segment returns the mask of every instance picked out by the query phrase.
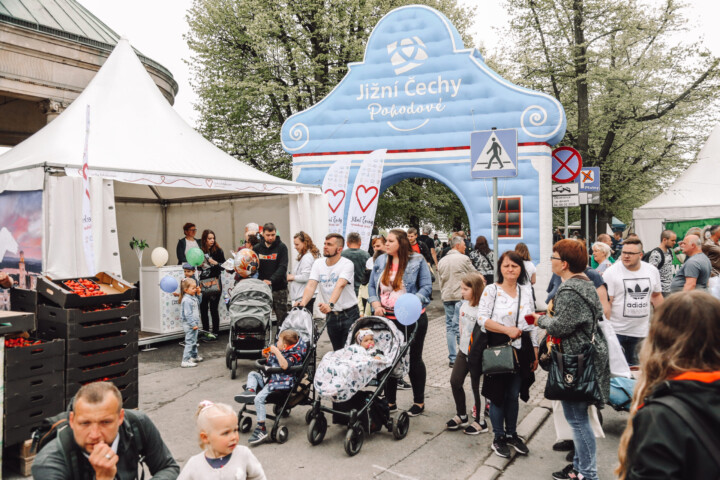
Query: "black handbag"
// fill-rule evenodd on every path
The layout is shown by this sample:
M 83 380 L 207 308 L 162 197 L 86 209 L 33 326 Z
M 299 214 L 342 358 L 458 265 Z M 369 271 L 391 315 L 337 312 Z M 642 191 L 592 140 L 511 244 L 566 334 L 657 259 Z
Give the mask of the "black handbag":
M 206 269 L 201 272 L 199 280 L 199 286 L 200 286 L 202 295 L 208 298 L 213 298 L 221 294 L 221 286 L 219 277 L 211 277 L 210 269 Z
M 597 376 L 597 370 L 595 366 L 595 337 L 598 332 L 598 317 L 594 308 L 586 301 L 593 313 L 595 319 L 591 341 L 585 346 L 580 354 L 574 355 L 562 353 L 557 345 L 552 346 L 550 354 L 550 366 L 545 391 L 545 398 L 552 400 L 560 400 L 578 402 L 599 403 L 603 401 Z
M 485 348 L 482 355 L 482 370 L 484 375 L 492 375 L 514 373 L 517 369 L 518 360 L 516 351 L 512 344 L 513 340 L 511 338 L 508 343 L 497 346 Z M 519 320 L 519 314 L 521 307 L 521 288 L 518 288 L 518 306 L 516 314 L 516 322 L 515 327 L 517 328 Z M 491 318 L 494 311 L 494 304 L 490 316 Z

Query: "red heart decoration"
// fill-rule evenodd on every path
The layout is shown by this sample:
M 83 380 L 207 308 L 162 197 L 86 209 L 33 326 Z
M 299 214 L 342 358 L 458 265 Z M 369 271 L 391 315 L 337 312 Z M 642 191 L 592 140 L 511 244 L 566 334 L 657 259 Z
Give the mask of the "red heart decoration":
M 364 213 L 369 208 L 372 203 L 377 197 L 379 193 L 378 188 L 373 186 L 371 187 L 367 187 L 363 185 L 359 185 L 356 191 L 356 196 L 359 206 Z M 360 192 L 361 188 L 363 191 L 363 196 L 366 204 L 363 204 L 363 199 L 360 198 L 361 193 Z M 371 197 L 368 198 L 369 193 L 374 191 Z
M 209 188 L 212 188 L 213 183 L 213 179 L 205 179 L 205 181 Z
M 331 196 L 333 197 L 328 199 L 328 205 L 332 212 L 335 213 L 344 200 L 346 195 L 344 190 L 335 191 L 331 189 L 327 189 L 324 193 L 330 197 Z

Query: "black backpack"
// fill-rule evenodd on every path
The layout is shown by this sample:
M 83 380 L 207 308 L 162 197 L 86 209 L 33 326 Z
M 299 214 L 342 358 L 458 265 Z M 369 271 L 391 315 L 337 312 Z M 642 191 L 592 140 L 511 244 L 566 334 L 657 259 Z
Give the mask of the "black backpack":
M 665 262 L 665 252 L 663 252 L 661 248 L 657 247 L 655 247 L 655 248 L 644 254 L 642 258 L 642 261 L 649 263 L 650 258 L 651 254 L 655 251 L 658 251 L 660 255 L 660 261 L 658 265 L 657 264 L 657 269 L 660 270 L 663 266 Z M 670 253 L 672 257 L 672 252 L 670 252 Z
M 59 438 L 63 455 L 70 469 L 72 479 L 82 479 L 77 456 L 77 449 L 73 447 L 75 441 L 69 423 L 69 412 L 72 407 L 72 403 L 67 411 L 44 419 L 41 425 L 32 432 L 32 444 L 31 451 L 37 453 L 54 439 Z M 130 426 L 133 436 L 133 446 L 138 456 L 138 463 L 141 467 L 144 463 L 144 436 L 139 419 L 134 411 L 125 409 L 125 420 Z M 142 472 L 139 479 L 144 480 L 144 468 L 140 468 Z

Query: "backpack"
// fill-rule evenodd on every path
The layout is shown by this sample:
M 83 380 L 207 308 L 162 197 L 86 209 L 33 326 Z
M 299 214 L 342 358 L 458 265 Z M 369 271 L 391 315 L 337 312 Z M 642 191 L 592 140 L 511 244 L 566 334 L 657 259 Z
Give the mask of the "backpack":
M 69 412 L 72 407 L 72 402 L 67 411 L 51 417 L 45 418 L 40 426 L 33 430 L 31 437 L 32 441 L 31 451 L 37 453 L 48 444 L 57 437 L 61 445 L 61 450 L 70 470 L 72 479 L 82 479 L 77 456 L 77 450 L 73 447 L 74 439 L 69 423 Z M 125 409 L 125 420 L 129 425 L 132 431 L 134 448 L 137 453 L 139 466 L 144 465 L 144 437 L 140 422 L 134 411 Z M 144 480 L 144 468 L 142 468 L 140 479 Z
M 642 260 L 643 261 L 647 263 L 649 263 L 650 258 L 651 254 L 655 251 L 658 251 L 660 255 L 660 261 L 658 265 L 657 264 L 657 269 L 660 270 L 663 266 L 665 262 L 665 252 L 661 251 L 663 250 L 658 247 L 655 247 L 655 248 L 648 252 L 643 255 Z M 672 257 L 672 252 L 670 252 L 670 253 Z

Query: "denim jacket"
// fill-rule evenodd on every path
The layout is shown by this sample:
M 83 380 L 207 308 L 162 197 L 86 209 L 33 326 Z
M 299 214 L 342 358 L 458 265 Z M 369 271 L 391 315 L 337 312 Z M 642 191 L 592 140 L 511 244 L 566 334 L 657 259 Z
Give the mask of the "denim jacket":
M 423 308 L 427 306 L 430 302 L 429 298 L 432 292 L 432 282 L 430 270 L 423 256 L 416 253 L 412 253 L 407 266 L 403 275 L 403 284 L 407 293 L 415 294 L 421 301 Z M 369 296 L 368 301 L 371 303 L 380 301 L 379 295 L 380 281 L 382 275 L 388 258 L 387 254 L 382 254 L 375 260 L 372 271 L 368 288 L 369 292 Z
M 183 324 L 187 325 L 191 328 L 199 325 L 200 321 L 200 306 L 201 300 L 200 295 L 184 295 L 181 304 L 181 319 Z

